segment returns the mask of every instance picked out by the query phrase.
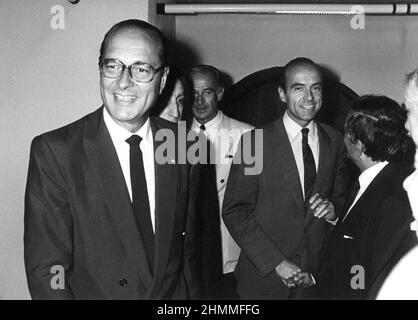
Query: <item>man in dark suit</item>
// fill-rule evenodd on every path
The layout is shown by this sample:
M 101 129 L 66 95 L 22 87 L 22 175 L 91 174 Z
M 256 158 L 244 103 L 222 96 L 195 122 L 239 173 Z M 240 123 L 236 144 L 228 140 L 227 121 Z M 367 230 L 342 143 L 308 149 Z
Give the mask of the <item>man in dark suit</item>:
M 344 212 L 330 238 L 318 279 L 318 297 L 326 299 L 374 299 L 383 282 L 393 267 L 417 242 L 416 233 L 410 229 L 413 218 L 407 195 L 402 186 L 403 181 L 413 170 L 412 163 L 414 151 L 414 145 L 404 126 L 406 114 L 395 101 L 383 96 L 363 96 L 354 102 L 345 127 L 345 142 L 349 157 L 360 170 L 359 182 L 345 206 Z
M 227 231 L 220 214 L 233 155 L 237 148 L 241 135 L 250 130 L 252 126 L 229 117 L 220 110 L 218 106 L 223 97 L 224 89 L 220 82 L 220 77 L 218 69 L 209 65 L 199 65 L 193 67 L 188 76 L 193 97 L 192 102 L 193 120 L 190 129 L 197 133 L 202 132 L 210 145 L 211 164 L 201 166 L 201 172 L 197 210 L 200 220 L 197 226 L 199 232 L 196 241 L 199 245 L 199 278 L 203 293 L 203 298 L 212 299 L 223 299 L 232 300 L 237 298 L 236 289 L 236 281 L 233 272 L 238 259 L 240 249 Z
M 160 30 L 140 20 L 126 20 L 115 25 L 106 34 L 101 46 L 99 62 L 101 94 L 104 106 L 72 124 L 36 137 L 32 144 L 25 199 L 25 263 L 29 289 L 33 299 L 184 299 L 197 288 L 188 269 L 190 259 L 189 248 L 184 249 L 187 215 L 192 213 L 189 178 L 190 167 L 186 164 L 178 164 L 176 159 L 158 159 L 155 151 L 163 143 L 155 138 L 159 129 L 168 129 L 175 134 L 169 143 L 177 144 L 177 127 L 165 120 L 147 116 L 164 87 L 168 72 L 164 37 Z
M 243 136 L 240 151 L 235 157 L 229 177 L 223 208 L 223 218 L 231 234 L 241 248 L 241 254 L 235 272 L 238 282 L 238 294 L 245 299 L 274 299 L 303 298 L 314 282 L 311 273 L 315 271 L 320 261 L 320 252 L 324 244 L 327 232 L 331 227 L 343 205 L 346 185 L 345 170 L 345 156 L 342 135 L 330 126 L 313 121 L 322 103 L 322 80 L 319 67 L 312 61 L 306 58 L 295 58 L 284 67 L 284 78 L 278 90 L 281 100 L 286 103 L 287 109 L 283 117 L 274 122 L 262 127 L 263 139 L 257 139 L 257 129 Z M 238 161 L 246 158 L 246 154 L 254 150 L 261 153 L 263 164 L 262 173 L 250 175 L 245 161 Z

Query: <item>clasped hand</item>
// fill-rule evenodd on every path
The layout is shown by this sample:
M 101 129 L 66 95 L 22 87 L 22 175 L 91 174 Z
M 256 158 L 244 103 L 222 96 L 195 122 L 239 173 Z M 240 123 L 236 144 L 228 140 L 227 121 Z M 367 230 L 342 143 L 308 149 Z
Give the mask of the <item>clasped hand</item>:
M 289 288 L 295 288 L 298 286 L 302 286 L 306 288 L 311 287 L 314 283 L 312 276 L 309 272 L 304 272 L 299 266 L 288 260 L 284 260 L 275 268 L 276 272 L 279 276 L 284 284 Z

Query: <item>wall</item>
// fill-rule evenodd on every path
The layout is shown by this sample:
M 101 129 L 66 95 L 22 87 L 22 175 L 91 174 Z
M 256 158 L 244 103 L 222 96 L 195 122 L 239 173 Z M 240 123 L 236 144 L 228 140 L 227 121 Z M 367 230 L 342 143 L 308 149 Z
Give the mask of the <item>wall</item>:
M 155 19 L 154 7 L 148 6 L 148 0 L 82 0 L 76 5 L 72 5 L 65 0 L 0 0 L 0 68 L 1 72 L 0 101 L 0 168 L 0 299 L 30 299 L 27 288 L 23 260 L 23 203 L 30 143 L 34 136 L 71 122 L 101 106 L 98 83 L 99 79 L 97 61 L 100 44 L 105 32 L 117 21 L 130 18 Z M 50 22 L 57 13 L 51 14 L 51 8 L 55 5 L 61 5 L 65 13 L 65 29 L 52 30 Z M 170 23 L 165 23 L 165 28 L 170 28 Z
M 418 36 L 418 20 L 416 16 L 409 17 L 401 16 L 365 16 L 365 30 L 353 30 L 350 26 L 351 18 L 344 16 L 278 16 L 209 15 L 205 16 L 177 16 L 176 21 L 176 30 L 177 40 L 181 41 L 194 58 L 194 62 L 212 64 L 229 73 L 234 82 L 253 72 L 276 65 L 283 65 L 295 56 L 306 56 L 328 66 L 338 74 L 343 82 L 360 94 L 371 93 L 380 93 L 388 95 L 398 101 L 402 100 L 402 83 L 405 73 L 418 65 Z M 185 62 L 182 58 L 183 54 L 177 58 L 180 65 Z

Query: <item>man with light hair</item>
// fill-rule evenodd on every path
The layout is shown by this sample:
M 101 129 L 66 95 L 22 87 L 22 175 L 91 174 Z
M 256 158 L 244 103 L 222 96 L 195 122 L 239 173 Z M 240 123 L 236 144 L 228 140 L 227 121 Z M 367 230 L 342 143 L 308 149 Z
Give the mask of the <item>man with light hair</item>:
M 418 300 L 418 275 L 417 271 L 418 265 L 418 247 L 415 247 L 401 260 L 388 277 L 383 286 L 377 298 L 380 300 Z M 415 171 L 404 180 L 404 187 L 408 194 L 409 199 L 415 219 L 418 220 L 418 129 L 418 68 L 407 75 L 407 84 L 405 92 L 405 106 L 408 112 L 408 117 L 405 126 L 414 141 L 416 147 L 415 158 Z M 416 221 L 411 226 L 418 234 Z

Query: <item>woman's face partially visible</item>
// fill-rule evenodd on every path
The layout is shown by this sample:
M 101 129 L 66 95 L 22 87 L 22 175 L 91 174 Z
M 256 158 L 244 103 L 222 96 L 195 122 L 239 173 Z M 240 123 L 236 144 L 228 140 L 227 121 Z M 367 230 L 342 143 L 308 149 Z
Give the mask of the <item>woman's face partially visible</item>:
M 181 119 L 184 107 L 185 93 L 185 89 L 182 81 L 178 79 L 175 84 L 173 92 L 169 100 L 167 105 L 164 109 L 159 116 L 169 121 L 176 123 Z

